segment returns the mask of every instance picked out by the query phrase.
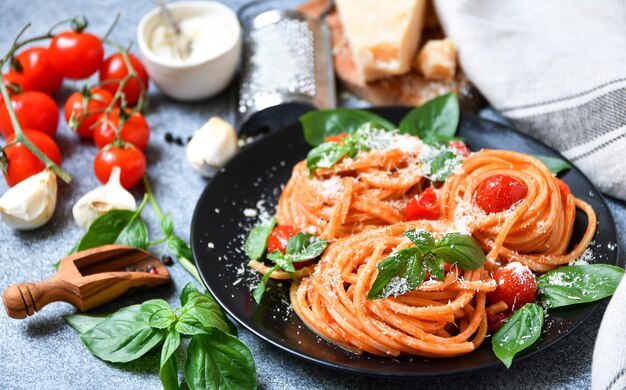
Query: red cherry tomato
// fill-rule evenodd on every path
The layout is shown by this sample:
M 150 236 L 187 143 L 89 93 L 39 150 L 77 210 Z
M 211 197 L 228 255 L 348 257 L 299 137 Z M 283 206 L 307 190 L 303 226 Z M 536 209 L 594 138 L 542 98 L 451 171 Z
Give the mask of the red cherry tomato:
M 509 312 L 513 312 L 528 303 L 534 302 L 536 294 L 537 288 L 535 276 L 527 267 L 523 266 L 519 263 L 510 263 L 510 264 L 495 271 L 492 276 L 497 283 L 497 287 L 494 291 L 487 294 L 487 300 L 489 304 L 494 304 L 500 301 L 504 301 L 508 306 Z
M 52 136 L 56 135 L 59 113 L 55 101 L 49 96 L 41 92 L 29 91 L 11 97 L 11 103 L 21 127 L 37 130 Z M 0 106 L 0 131 L 6 138 L 14 133 L 13 126 L 6 105 Z
M 52 64 L 48 49 L 41 47 L 33 47 L 23 51 L 14 58 L 19 62 L 22 69 L 18 73 L 25 78 L 30 89 L 48 94 L 53 96 L 59 89 L 62 82 L 62 76 L 56 70 Z
M 8 185 L 12 187 L 27 178 L 40 172 L 45 168 L 45 164 L 38 159 L 26 146 L 19 142 L 6 148 L 5 152 L 8 163 L 7 171 L 5 175 L 5 179 Z M 61 165 L 61 154 L 58 147 L 52 138 L 41 132 L 34 130 L 25 129 L 24 133 L 29 140 L 57 165 Z M 15 136 L 11 135 L 7 140 L 7 144 L 15 140 Z
M 476 190 L 475 197 L 476 204 L 483 210 L 488 213 L 495 213 L 504 211 L 509 209 L 515 204 L 525 198 L 527 194 L 527 186 L 511 176 L 503 175 L 496 175 L 489 177 L 479 184 Z
M 458 155 L 462 157 L 466 157 L 470 155 L 471 151 L 470 150 L 464 142 L 454 140 L 449 142 L 449 144 L 453 152 Z
M 129 189 L 136 185 L 141 179 L 145 171 L 146 161 L 142 152 L 138 149 L 131 145 L 120 147 L 111 145 L 101 150 L 96 156 L 94 164 L 94 168 L 95 174 L 99 181 L 104 184 L 108 181 L 113 167 L 117 165 L 120 169 L 120 180 L 121 184 L 124 188 Z
M 504 312 L 499 312 L 492 315 L 487 315 L 488 330 L 487 330 L 489 334 L 492 334 L 499 330 L 508 320 L 510 317 L 510 313 Z
M 128 75 L 128 69 L 121 54 L 117 53 L 107 58 L 100 68 L 100 81 L 112 81 L 102 85 L 114 94 L 117 89 L 119 82 Z M 129 53 L 130 63 L 140 78 L 135 77 L 129 80 L 125 85 L 123 89 L 126 99 L 127 106 L 132 106 L 136 105 L 139 99 L 143 87 L 147 91 L 149 79 L 141 61 Z
M 333 142 L 341 144 L 343 141 L 348 135 L 347 133 L 340 133 L 340 134 L 329 136 L 324 138 L 324 141 L 327 142 Z
M 142 150 L 146 149 L 149 139 L 150 130 L 149 126 L 142 114 L 138 112 L 133 112 L 132 114 L 122 126 L 120 137 L 123 142 L 127 142 Z M 107 115 L 107 120 L 95 128 L 94 133 L 94 140 L 97 147 L 101 148 L 115 141 L 115 129 L 119 125 L 120 119 L 120 110 L 116 108 L 115 110 Z
M 101 66 L 104 54 L 103 46 L 99 38 L 95 35 L 83 32 L 67 31 L 55 35 L 51 42 L 49 49 L 51 62 L 55 69 L 61 76 L 73 79 L 83 79 L 88 77 L 95 73 Z
M 560 192 L 561 198 L 564 203 L 567 198 L 567 196 L 571 194 L 571 191 L 569 187 L 563 180 L 556 178 L 555 179 L 557 184 Z
M 9 72 L 3 75 L 4 82 L 8 89 L 9 95 L 13 95 L 22 92 L 30 91 L 31 89 L 26 78 L 24 75 L 14 71 Z M 0 102 L 2 101 L 2 97 L 0 95 Z
M 298 233 L 294 226 L 290 225 L 280 225 L 275 227 L 271 233 L 268 238 L 267 245 L 267 252 L 271 253 L 275 251 L 279 251 L 285 254 L 287 243 L 289 239 Z
M 79 123 L 75 130 L 80 137 L 92 140 L 94 131 L 92 127 L 102 114 L 95 112 L 84 117 L 83 113 L 85 100 L 87 100 L 87 111 L 98 110 L 105 109 L 113 99 L 113 95 L 105 88 L 95 87 L 90 90 L 90 94 L 86 97 L 80 92 L 76 92 L 71 95 L 66 102 L 64 108 L 64 116 L 68 124 L 74 111 L 74 118 Z
M 439 219 L 439 208 L 437 200 L 437 196 L 432 186 L 426 189 L 426 190 L 410 199 L 404 211 L 404 220 L 416 220 L 420 219 L 435 220 Z

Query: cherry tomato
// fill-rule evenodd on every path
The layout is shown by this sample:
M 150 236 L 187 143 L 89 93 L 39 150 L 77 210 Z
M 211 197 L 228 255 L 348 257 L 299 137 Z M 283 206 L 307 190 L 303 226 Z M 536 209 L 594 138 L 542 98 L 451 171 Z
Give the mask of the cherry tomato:
M 59 113 L 55 101 L 49 96 L 41 92 L 29 91 L 11 97 L 11 103 L 21 127 L 37 130 L 52 136 L 56 135 Z M 13 126 L 6 105 L 0 106 L 0 131 L 6 138 L 14 133 Z
M 114 94 L 117 89 L 119 82 L 128 75 L 128 70 L 121 53 L 116 53 L 107 58 L 100 68 L 100 81 L 119 81 L 117 82 L 110 82 L 102 85 Z M 125 85 L 123 89 L 126 99 L 127 106 L 132 106 L 136 105 L 139 99 L 143 87 L 147 91 L 149 79 L 141 61 L 130 53 L 128 54 L 132 66 L 140 78 L 135 77 L 129 80 Z
M 324 141 L 327 142 L 333 142 L 341 144 L 343 141 L 348 135 L 347 133 L 340 133 L 340 134 L 329 136 L 324 138 Z
M 560 193 L 562 201 L 565 202 L 566 199 L 569 194 L 571 194 L 571 191 L 569 187 L 563 180 L 556 178 L 555 179 L 559 188 Z
M 537 288 L 535 276 L 528 268 L 518 263 L 511 263 L 506 266 L 495 271 L 492 276 L 498 285 L 495 290 L 487 294 L 487 300 L 490 305 L 503 300 L 508 306 L 508 311 L 513 312 L 528 303 L 534 302 L 536 294 Z
M 520 182 L 516 179 L 510 176 L 504 175 L 494 175 L 486 179 L 478 185 L 475 195 L 475 200 L 478 206 L 484 211 L 488 213 L 495 213 L 504 211 L 510 209 L 513 205 L 522 200 L 526 197 L 528 191 L 526 185 Z
M 454 153 L 462 157 L 466 157 L 470 155 L 471 151 L 470 150 L 464 142 L 454 140 L 449 142 L 449 145 Z
M 38 173 L 45 169 L 45 164 L 38 159 L 26 146 L 19 142 L 6 148 L 5 153 L 8 163 L 8 167 L 5 175 L 5 179 L 8 185 L 12 187 L 25 179 Z M 25 129 L 24 132 L 27 138 L 49 158 L 58 165 L 62 164 L 60 151 L 53 139 L 46 134 L 35 130 Z M 11 135 L 7 140 L 7 144 L 15 140 L 15 136 Z
M 439 219 L 439 207 L 437 201 L 437 196 L 432 186 L 409 200 L 404 211 L 404 220 L 416 220 L 420 219 L 435 220 Z
M 88 77 L 98 71 L 102 63 L 104 54 L 103 46 L 99 38 L 95 35 L 83 32 L 67 31 L 55 35 L 51 42 L 49 49 L 51 62 L 56 70 L 61 76 L 73 79 L 83 79 Z
M 87 101 L 87 111 L 97 110 L 101 110 L 107 107 L 113 99 L 113 95 L 106 89 L 98 87 L 93 87 L 86 98 L 81 92 L 76 92 L 71 95 L 66 102 L 64 108 L 64 116 L 68 124 L 74 111 L 74 118 L 79 123 L 75 130 L 80 137 L 92 140 L 94 131 L 92 127 L 102 114 L 95 112 L 84 117 L 84 106 L 85 98 Z
M 48 49 L 41 47 L 33 47 L 23 51 L 14 58 L 19 62 L 22 69 L 18 73 L 25 78 L 30 89 L 48 94 L 53 96 L 59 89 L 62 82 L 62 76 L 56 70 L 52 64 Z
M 142 114 L 138 112 L 133 112 L 132 114 L 122 126 L 120 137 L 123 142 L 127 142 L 132 144 L 139 149 L 144 150 L 148 144 L 150 131 L 149 126 Z M 115 141 L 115 129 L 119 125 L 120 119 L 120 110 L 116 109 L 107 115 L 106 121 L 97 126 L 94 130 L 94 140 L 97 147 L 101 148 Z
M 508 320 L 510 317 L 510 313 L 504 312 L 499 312 L 492 315 L 487 315 L 488 328 L 487 333 L 492 334 L 499 330 Z
M 271 233 L 268 238 L 267 245 L 267 252 L 271 253 L 275 251 L 279 251 L 285 254 L 287 243 L 289 239 L 298 233 L 294 226 L 290 225 L 280 225 L 275 227 Z
M 142 151 L 131 145 L 121 147 L 111 145 L 101 150 L 96 156 L 94 164 L 94 168 L 95 174 L 99 181 L 104 184 L 108 181 L 113 167 L 117 165 L 120 169 L 120 180 L 121 184 L 124 188 L 129 189 L 136 185 L 141 179 L 145 171 L 146 161 Z
M 31 90 L 29 83 L 24 75 L 14 71 L 3 74 L 4 82 L 8 89 L 9 95 L 13 95 L 21 92 L 25 92 Z M 0 95 L 0 101 L 2 101 L 2 97 Z

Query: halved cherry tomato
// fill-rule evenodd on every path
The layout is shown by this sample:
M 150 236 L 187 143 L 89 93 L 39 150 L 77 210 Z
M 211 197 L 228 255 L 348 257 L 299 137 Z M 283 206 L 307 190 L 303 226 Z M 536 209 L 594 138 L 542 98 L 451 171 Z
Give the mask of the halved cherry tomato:
M 114 145 L 110 145 L 100 151 L 96 156 L 94 163 L 94 168 L 95 174 L 99 181 L 103 184 L 107 182 L 114 166 L 120 167 L 120 181 L 122 186 L 127 189 L 134 187 L 141 179 L 145 171 L 146 163 L 145 157 L 141 151 L 132 145 L 127 145 L 123 147 L 119 147 Z
M 462 157 L 466 157 L 470 155 L 471 151 L 464 142 L 455 140 L 449 142 L 450 147 L 454 153 Z
M 52 136 L 56 135 L 59 113 L 55 101 L 49 96 L 41 92 L 29 91 L 30 92 L 21 93 L 11 97 L 11 103 L 21 127 L 37 130 Z M 11 136 L 14 132 L 12 123 L 6 105 L 0 106 L 0 131 L 6 137 Z
M 348 135 L 347 133 L 340 133 L 340 134 L 329 136 L 324 138 L 324 141 L 327 142 L 333 142 L 341 144 L 343 141 Z
M 56 70 L 52 64 L 48 49 L 41 47 L 33 47 L 25 50 L 16 56 L 15 60 L 19 62 L 21 70 L 17 72 L 25 78 L 30 89 L 48 94 L 53 96 L 59 89 L 62 82 L 62 76 Z
M 120 135 L 121 141 L 130 143 L 142 150 L 146 149 L 149 139 L 150 131 L 149 126 L 143 115 L 136 111 L 123 123 Z M 100 148 L 115 141 L 116 134 L 115 130 L 119 124 L 120 120 L 120 111 L 118 107 L 114 111 L 106 115 L 106 120 L 99 125 L 94 130 L 94 140 L 96 145 Z
M 74 119 L 79 123 L 75 130 L 80 137 L 90 139 L 94 137 L 94 130 L 92 127 L 102 113 L 95 112 L 84 117 L 84 105 L 86 100 L 87 111 L 99 110 L 105 109 L 113 99 L 113 95 L 106 89 L 98 87 L 93 87 L 86 98 L 81 92 L 76 92 L 71 95 L 66 102 L 64 108 L 64 116 L 67 122 L 69 123 L 73 111 L 74 115 Z
M 285 254 L 287 243 L 290 238 L 297 234 L 298 232 L 294 226 L 290 225 L 280 225 L 275 227 L 268 237 L 267 246 L 267 252 L 271 253 L 275 251 L 279 251 Z
M 557 185 L 558 185 L 562 201 L 563 201 L 564 203 L 567 198 L 567 196 L 571 194 L 571 191 L 568 185 L 562 180 L 558 178 L 555 178 Z
M 121 53 L 116 53 L 107 58 L 100 68 L 100 81 L 110 81 L 102 85 L 113 93 L 115 93 L 121 80 L 125 78 L 128 74 L 128 69 Z M 149 79 L 141 61 L 128 52 L 129 58 L 132 66 L 140 78 L 135 77 L 129 80 L 124 86 L 123 91 L 125 95 L 127 106 L 133 106 L 137 104 L 143 87 L 147 91 Z
M 487 322 L 488 324 L 487 333 L 492 334 L 499 330 L 508 320 L 511 314 L 506 312 L 499 312 L 492 315 L 487 315 Z
M 494 175 L 489 177 L 479 184 L 475 193 L 475 200 L 477 205 L 484 211 L 488 213 L 495 213 L 504 211 L 510 209 L 513 205 L 522 200 L 527 196 L 527 186 L 511 176 L 505 175 Z
M 95 35 L 83 32 L 67 31 L 55 35 L 51 42 L 49 49 L 51 62 L 55 69 L 61 76 L 73 79 L 83 79 L 88 77 L 95 73 L 101 66 L 104 54 L 103 46 L 99 38 Z
M 524 266 L 519 263 L 511 263 L 506 266 L 495 271 L 492 276 L 496 282 L 497 286 L 495 290 L 487 294 L 487 300 L 490 305 L 503 300 L 508 306 L 508 312 L 513 312 L 528 303 L 535 302 L 537 287 L 534 273 Z
M 5 153 L 8 163 L 5 179 L 8 185 L 12 187 L 25 179 L 38 173 L 45 169 L 45 164 L 38 159 L 26 146 L 19 142 L 6 148 Z M 61 154 L 59 149 L 53 139 L 46 134 L 35 130 L 24 129 L 24 133 L 29 140 L 57 165 L 61 165 Z M 15 140 L 15 136 L 11 135 L 7 140 L 7 144 Z
M 404 220 L 416 220 L 420 219 L 435 220 L 439 219 L 439 209 L 436 192 L 434 191 L 433 187 L 429 187 L 424 191 L 409 200 L 404 211 Z

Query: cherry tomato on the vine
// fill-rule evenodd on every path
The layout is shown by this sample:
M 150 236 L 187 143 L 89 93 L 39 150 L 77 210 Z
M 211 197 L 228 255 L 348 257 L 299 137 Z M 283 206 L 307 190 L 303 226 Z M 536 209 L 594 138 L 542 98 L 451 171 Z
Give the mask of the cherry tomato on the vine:
M 62 76 L 56 70 L 51 61 L 49 49 L 41 47 L 33 47 L 25 50 L 18 54 L 15 59 L 19 64 L 22 69 L 16 72 L 24 77 L 30 89 L 48 94 L 53 96 L 59 89 L 62 82 Z
M 56 135 L 59 113 L 55 101 L 49 96 L 41 92 L 31 91 L 23 93 L 17 94 L 11 97 L 11 103 L 21 127 L 37 130 L 52 136 Z M 15 132 L 13 127 L 6 104 L 0 107 L 0 131 L 6 138 Z
M 149 139 L 150 130 L 149 126 L 143 115 L 135 110 L 122 126 L 120 135 L 121 141 L 130 143 L 142 150 L 146 149 Z M 94 141 L 97 147 L 101 148 L 115 141 L 116 132 L 115 131 L 120 122 L 120 109 L 116 108 L 113 112 L 106 114 L 106 120 L 104 121 L 94 129 Z
M 121 80 L 127 76 L 129 72 L 123 57 L 121 53 L 116 53 L 107 58 L 100 68 L 100 81 L 109 81 L 102 86 L 115 93 Z M 125 85 L 122 91 L 125 94 L 127 106 L 133 106 L 137 104 L 143 87 L 147 91 L 149 79 L 141 61 L 133 55 L 129 53 L 128 54 L 132 66 L 139 78 L 135 77 L 131 78 Z
M 407 204 L 404 211 L 404 220 L 416 220 L 420 219 L 435 220 L 439 219 L 439 205 L 438 205 L 436 192 L 434 191 L 433 187 L 429 187 L 421 193 L 410 199 Z
M 519 263 L 509 263 L 506 267 L 500 268 L 493 273 L 492 277 L 496 282 L 497 286 L 495 290 L 487 294 L 487 300 L 489 304 L 494 304 L 500 301 L 504 301 L 508 306 L 508 312 L 513 312 L 528 303 L 534 302 L 536 294 L 537 288 L 534 272 Z
M 24 75 L 14 71 L 10 71 L 10 72 L 3 74 L 4 83 L 7 87 L 10 96 L 19 93 L 29 91 L 31 90 L 30 86 L 25 76 Z M 0 103 L 3 99 L 0 95 Z
M 8 185 L 12 187 L 25 179 L 38 173 L 45 169 L 45 164 L 38 159 L 29 149 L 20 142 L 6 148 L 4 151 L 8 164 L 5 179 Z M 61 154 L 59 149 L 53 139 L 46 134 L 35 130 L 25 129 L 24 133 L 29 140 L 49 158 L 57 165 L 61 165 Z M 15 140 L 15 136 L 11 135 L 7 140 L 7 145 Z
M 488 213 L 495 213 L 507 210 L 517 203 L 525 198 L 528 190 L 525 184 L 510 176 L 506 175 L 494 175 L 489 177 L 479 184 L 475 193 L 475 200 L 477 205 L 484 211 Z
M 99 181 L 104 184 L 108 181 L 112 170 L 114 166 L 120 167 L 120 181 L 122 186 L 127 189 L 134 187 L 141 179 L 145 171 L 146 163 L 145 158 L 142 151 L 131 145 L 120 146 L 110 145 L 100 151 L 96 156 L 94 163 L 94 172 Z
M 51 42 L 49 49 L 51 62 L 58 74 L 71 79 L 83 79 L 88 77 L 98 71 L 102 63 L 104 54 L 103 46 L 99 38 L 95 35 L 83 32 L 67 31 L 55 35 Z
M 76 92 L 71 95 L 66 102 L 64 108 L 64 117 L 69 124 L 73 112 L 78 126 L 74 129 L 80 137 L 88 139 L 93 139 L 94 130 L 92 127 L 102 114 L 101 112 L 96 112 L 89 114 L 85 117 L 83 114 L 86 102 L 87 111 L 92 111 L 103 110 L 110 104 L 113 99 L 113 95 L 106 89 L 99 87 L 92 87 L 87 96 L 80 92 Z

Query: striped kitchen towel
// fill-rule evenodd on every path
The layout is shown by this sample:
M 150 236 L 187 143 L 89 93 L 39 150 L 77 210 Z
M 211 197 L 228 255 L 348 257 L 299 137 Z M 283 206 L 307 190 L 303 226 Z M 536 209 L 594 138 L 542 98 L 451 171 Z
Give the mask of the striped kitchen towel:
M 626 2 L 622 0 L 607 0 L 600 2 L 557 0 L 502 1 L 498 0 L 434 0 L 443 29 L 457 46 L 461 64 L 465 72 L 492 105 L 523 131 L 555 148 L 572 161 L 605 193 L 626 200 Z

